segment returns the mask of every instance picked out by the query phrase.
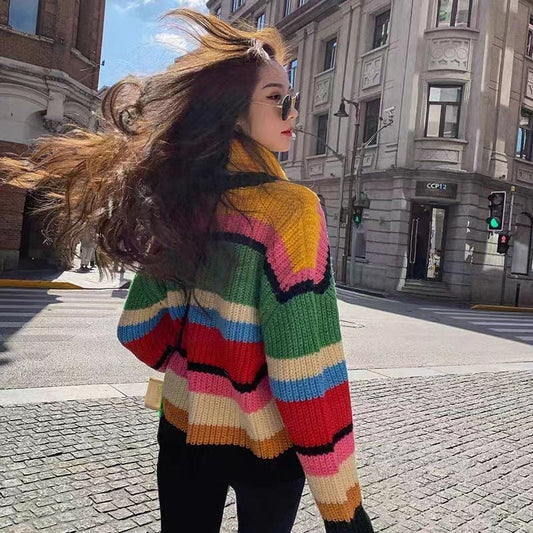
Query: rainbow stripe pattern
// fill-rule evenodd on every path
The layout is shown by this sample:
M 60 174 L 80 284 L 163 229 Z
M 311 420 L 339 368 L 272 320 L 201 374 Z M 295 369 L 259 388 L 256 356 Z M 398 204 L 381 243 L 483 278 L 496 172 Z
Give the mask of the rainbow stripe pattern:
M 261 460 L 272 461 L 293 447 L 296 452 L 328 531 L 372 531 L 362 519 L 361 493 L 356 471 L 349 390 L 324 216 L 316 195 L 305 187 L 280 179 L 257 187 L 242 187 L 229 192 L 232 208 L 220 206 L 217 212 L 219 246 L 200 273 L 191 303 L 183 338 L 184 353 L 176 351 L 175 344 L 182 327 L 186 304 L 184 294 L 175 286 L 138 274 L 133 281 L 118 328 L 119 340 L 147 365 L 165 372 L 163 392 L 165 419 L 186 434 L 188 445 L 224 445 L 248 449 Z M 227 258 L 227 251 L 237 260 L 227 280 L 221 285 L 219 268 Z M 238 211 L 246 210 L 247 220 Z

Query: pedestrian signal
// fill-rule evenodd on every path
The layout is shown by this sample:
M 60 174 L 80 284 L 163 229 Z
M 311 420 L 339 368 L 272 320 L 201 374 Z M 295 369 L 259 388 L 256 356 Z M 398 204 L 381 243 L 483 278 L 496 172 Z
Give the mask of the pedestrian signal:
M 509 248 L 510 236 L 510 235 L 502 233 L 498 236 L 498 240 L 497 251 L 500 254 L 507 254 Z
M 360 225 L 362 221 L 363 215 L 363 207 L 361 206 L 354 206 L 353 209 L 353 223 L 356 225 Z
M 489 231 L 498 232 L 503 231 L 504 220 L 506 193 L 505 191 L 498 191 L 494 192 L 491 192 L 488 197 L 489 203 L 489 216 L 486 220 Z

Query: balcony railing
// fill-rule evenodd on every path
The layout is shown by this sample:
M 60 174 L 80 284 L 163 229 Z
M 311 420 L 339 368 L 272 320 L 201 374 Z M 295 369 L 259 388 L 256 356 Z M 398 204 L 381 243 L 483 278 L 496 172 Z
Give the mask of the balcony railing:
M 533 161 L 533 129 L 526 128 L 524 127 L 520 127 L 518 133 L 516 156 L 522 159 L 529 161 Z

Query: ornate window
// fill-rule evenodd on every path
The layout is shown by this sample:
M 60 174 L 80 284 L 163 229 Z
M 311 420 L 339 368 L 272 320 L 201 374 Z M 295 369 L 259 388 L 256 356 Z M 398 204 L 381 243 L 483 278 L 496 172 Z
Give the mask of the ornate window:
M 316 138 L 315 154 L 317 155 L 326 154 L 327 149 L 325 143 L 327 142 L 328 128 L 328 122 L 329 118 L 328 114 L 323 114 L 316 117 Z
M 528 56 L 533 59 L 533 15 L 531 15 L 529 21 L 528 38 L 526 54 Z
M 37 34 L 37 25 L 39 13 L 39 0 L 11 0 L 9 3 L 9 24 L 12 28 L 26 33 L 33 34 Z
M 517 145 L 516 152 L 516 156 L 527 161 L 533 161 L 533 113 L 524 109 L 522 109 L 518 131 Z
M 324 66 L 323 70 L 325 71 L 331 69 L 335 67 L 337 48 L 337 38 L 335 37 L 325 43 L 325 49 Z
M 285 17 L 289 15 L 291 12 L 292 4 L 292 0 L 285 0 L 284 15 Z
M 256 26 L 257 30 L 261 30 L 264 28 L 265 24 L 265 13 L 261 13 L 256 19 Z
M 365 103 L 364 122 L 363 139 L 363 143 L 368 142 L 376 133 L 379 127 L 380 108 L 381 102 L 380 98 L 375 99 Z M 375 139 L 371 142 L 375 145 Z
M 462 97 L 462 86 L 442 85 L 429 85 L 428 105 L 426 123 L 426 137 L 458 138 L 459 130 L 460 109 Z
M 390 28 L 390 10 L 389 10 L 375 17 L 374 29 L 373 44 L 372 49 L 378 48 L 387 44 Z
M 245 0 L 232 0 L 232 12 L 236 12 L 245 2 Z
M 297 63 L 298 63 L 297 59 L 293 59 L 288 63 L 287 68 L 287 72 L 291 89 L 294 89 L 296 85 L 296 79 Z
M 469 27 L 471 20 L 472 0 L 439 0 L 438 6 L 437 27 Z

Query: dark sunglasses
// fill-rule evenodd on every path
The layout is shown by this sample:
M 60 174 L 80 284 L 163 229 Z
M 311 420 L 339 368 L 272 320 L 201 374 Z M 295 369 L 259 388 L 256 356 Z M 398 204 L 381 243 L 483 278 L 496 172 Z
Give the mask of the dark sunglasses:
M 253 101 L 256 103 L 276 107 L 281 109 L 281 117 L 283 121 L 287 120 L 291 110 L 291 104 L 293 105 L 295 110 L 299 112 L 300 102 L 300 93 L 296 93 L 293 97 L 289 93 L 282 99 L 281 104 L 270 104 L 266 102 Z

